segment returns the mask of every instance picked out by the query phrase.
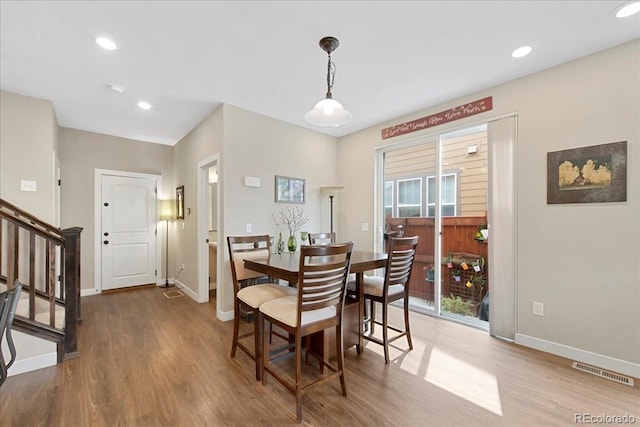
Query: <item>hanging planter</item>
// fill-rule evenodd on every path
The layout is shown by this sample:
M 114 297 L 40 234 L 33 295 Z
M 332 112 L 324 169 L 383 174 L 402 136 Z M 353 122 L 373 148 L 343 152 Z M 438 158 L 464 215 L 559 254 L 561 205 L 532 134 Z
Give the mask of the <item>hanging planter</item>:
M 451 253 L 449 252 L 446 259 L 446 264 L 449 269 L 452 269 L 454 265 L 453 264 Z

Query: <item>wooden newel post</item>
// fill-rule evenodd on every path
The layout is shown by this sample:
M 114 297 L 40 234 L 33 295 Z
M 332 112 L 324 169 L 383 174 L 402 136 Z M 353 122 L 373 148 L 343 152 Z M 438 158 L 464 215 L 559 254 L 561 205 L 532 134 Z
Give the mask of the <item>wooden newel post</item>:
M 65 245 L 63 249 L 64 268 L 63 273 L 65 301 L 65 353 L 69 354 L 77 351 L 77 324 L 81 319 L 80 290 L 81 292 L 80 271 L 81 255 L 80 236 L 83 229 L 80 227 L 74 227 L 62 230 L 65 240 Z

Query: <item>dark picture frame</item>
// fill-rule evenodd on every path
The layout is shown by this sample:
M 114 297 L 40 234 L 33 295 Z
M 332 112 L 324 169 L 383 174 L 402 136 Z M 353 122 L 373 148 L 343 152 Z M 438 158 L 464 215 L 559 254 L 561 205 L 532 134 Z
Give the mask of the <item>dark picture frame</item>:
M 578 203 L 618 202 L 627 200 L 627 141 L 616 142 L 547 153 L 547 204 Z
M 179 219 L 184 219 L 184 185 L 183 185 L 176 188 L 176 218 Z
M 300 204 L 305 204 L 305 179 L 275 175 L 275 202 L 279 203 Z

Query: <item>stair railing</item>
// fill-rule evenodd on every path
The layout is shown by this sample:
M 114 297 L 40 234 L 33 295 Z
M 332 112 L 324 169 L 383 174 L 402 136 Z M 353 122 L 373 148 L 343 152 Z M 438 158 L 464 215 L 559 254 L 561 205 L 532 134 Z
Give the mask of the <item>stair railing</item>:
M 77 352 L 77 324 L 81 320 L 80 297 L 80 227 L 61 230 L 0 198 L 0 283 L 11 288 L 16 279 L 25 284 L 22 292 L 28 295 L 26 309 L 19 307 L 14 320 L 13 329 L 57 343 L 57 358 L 59 363 L 63 361 L 67 355 Z

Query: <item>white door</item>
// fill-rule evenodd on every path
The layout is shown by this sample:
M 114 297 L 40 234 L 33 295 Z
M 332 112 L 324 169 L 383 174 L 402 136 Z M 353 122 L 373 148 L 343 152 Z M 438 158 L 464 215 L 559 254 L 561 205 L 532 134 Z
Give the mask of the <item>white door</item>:
M 156 180 L 144 178 L 103 175 L 101 182 L 101 240 L 102 290 L 128 287 L 156 282 L 156 233 L 157 221 Z

